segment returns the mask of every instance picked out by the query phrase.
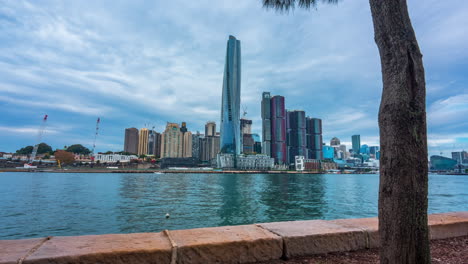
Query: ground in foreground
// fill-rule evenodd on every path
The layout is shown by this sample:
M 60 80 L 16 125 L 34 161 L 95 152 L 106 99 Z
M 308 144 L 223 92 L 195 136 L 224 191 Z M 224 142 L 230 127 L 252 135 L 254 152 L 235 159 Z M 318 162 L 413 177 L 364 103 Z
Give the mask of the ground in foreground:
M 321 264 L 344 264 L 357 263 L 361 264 L 372 263 L 379 263 L 379 249 L 370 249 L 368 250 L 361 250 L 350 252 L 343 252 L 324 254 L 308 257 L 296 258 L 288 260 L 278 260 L 266 262 L 261 262 L 264 264 Z M 431 256 L 433 264 L 468 264 L 468 236 L 461 237 L 439 240 L 435 240 L 431 241 Z

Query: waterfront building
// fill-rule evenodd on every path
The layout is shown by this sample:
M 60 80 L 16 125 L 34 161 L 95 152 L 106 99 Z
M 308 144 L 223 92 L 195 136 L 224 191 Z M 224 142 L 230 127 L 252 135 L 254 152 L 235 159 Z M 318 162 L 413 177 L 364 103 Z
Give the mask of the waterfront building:
M 360 153 L 360 149 L 361 145 L 360 140 L 360 135 L 353 135 L 352 138 L 352 149 L 354 154 L 357 155 Z
M 113 163 L 117 162 L 121 163 L 125 163 L 129 162 L 133 159 L 137 159 L 139 158 L 135 155 L 130 155 L 112 154 L 95 154 L 94 156 L 94 160 L 95 162 L 99 161 L 101 163 L 107 162 L 108 163 Z
M 259 155 L 243 155 L 245 154 L 238 155 L 221 153 L 217 155 L 217 163 L 219 168 L 230 169 L 235 168 L 243 170 L 268 170 L 274 167 L 274 159 L 266 155 L 261 154 Z
M 196 134 L 192 134 L 192 157 L 199 159 L 201 159 L 201 143 L 203 136 L 203 135 L 199 133 L 199 131 L 198 130 Z
M 132 153 L 133 154 L 137 154 L 138 152 L 139 137 L 138 134 L 139 134 L 138 129 L 134 128 L 126 128 L 125 131 L 124 148 L 124 152 Z
M 163 158 L 172 157 L 176 158 L 178 157 L 182 157 L 182 134 L 179 125 L 176 123 L 170 123 L 168 122 L 165 130 L 162 134 L 161 139 L 161 152 L 160 157 Z
M 274 159 L 266 155 L 258 154 L 260 155 L 241 155 L 237 157 L 237 168 L 243 170 L 268 170 L 274 167 Z
M 263 92 L 262 97 L 261 106 L 262 128 L 262 153 L 268 156 L 271 156 L 271 96 L 269 92 Z
M 148 144 L 149 130 L 146 128 L 141 128 L 139 132 L 139 138 L 138 151 L 138 155 L 147 155 L 148 153 Z
M 306 126 L 306 121 L 305 112 L 301 110 L 296 110 L 292 111 L 287 111 L 287 154 L 288 158 L 287 159 L 289 164 L 295 164 L 295 156 L 307 156 Z
M 430 157 L 431 170 L 440 171 L 454 170 L 457 164 L 457 160 L 449 158 L 442 156 L 434 155 Z
M 315 159 L 307 159 L 303 156 L 296 156 L 295 159 L 295 167 L 296 171 L 306 171 L 318 173 L 320 172 L 320 161 Z
M 187 158 L 188 157 L 192 157 L 192 133 L 189 131 L 188 130 L 186 126 L 186 122 L 182 122 L 180 129 L 182 142 L 181 143 L 182 146 L 181 157 Z
M 201 146 L 201 155 L 200 159 L 205 162 L 210 162 L 215 159 L 216 159 L 217 155 L 220 151 L 220 137 L 218 136 L 210 136 L 202 138 L 200 148 Z
M 323 145 L 322 136 L 322 120 L 317 118 L 313 118 L 307 117 L 306 120 L 306 130 L 307 158 L 312 159 L 323 160 L 323 154 L 322 149 Z
M 205 125 L 205 135 L 206 137 L 211 136 L 216 136 L 216 123 L 213 121 L 208 121 Z
M 459 152 L 452 152 L 451 154 L 453 159 L 457 161 L 457 164 L 468 164 L 468 152 L 466 151 L 461 151 Z
M 328 146 L 324 145 L 326 146 L 322 146 L 323 150 L 323 159 L 333 160 L 333 159 L 335 155 L 335 151 L 334 147 Z
M 261 154 L 262 152 L 262 143 L 259 135 L 257 134 L 252 134 L 252 137 L 254 141 L 254 150 L 253 152 L 257 154 Z
M 159 158 L 160 157 L 161 145 L 161 134 L 153 130 L 149 130 L 148 141 L 148 155 L 151 155 L 155 157 L 155 158 Z
M 220 153 L 228 153 L 238 155 L 241 153 L 241 149 L 240 120 L 240 105 L 241 83 L 241 52 L 240 41 L 233 36 L 229 36 L 227 46 L 222 95 L 221 120 L 221 124 Z
M 337 137 L 333 137 L 330 141 L 330 146 L 339 146 L 341 144 L 339 139 Z
M 273 96 L 271 99 L 271 157 L 275 159 L 275 163 L 281 164 L 285 164 L 287 159 L 286 136 L 286 119 L 285 100 L 283 96 Z
M 242 141 L 243 149 L 242 153 L 246 154 L 250 154 L 254 153 L 254 146 L 255 142 L 252 136 L 252 134 L 243 134 L 243 139 Z

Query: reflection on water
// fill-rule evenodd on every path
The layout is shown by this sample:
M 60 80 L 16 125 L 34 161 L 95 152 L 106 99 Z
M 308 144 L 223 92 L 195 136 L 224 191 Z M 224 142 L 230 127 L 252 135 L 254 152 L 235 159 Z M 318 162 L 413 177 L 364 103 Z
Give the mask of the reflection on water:
M 247 224 L 280 221 L 368 217 L 377 216 L 378 175 L 344 175 L 232 174 L 66 174 L 44 173 L 3 173 L 0 177 L 0 239 L 11 239 L 37 237 L 52 235 L 73 235 L 140 232 L 155 232 L 167 229 L 181 229 L 212 226 Z M 431 175 L 429 187 L 429 212 L 466 211 L 468 199 L 468 177 L 456 176 Z M 172 216 L 168 219 L 164 218 L 166 213 Z

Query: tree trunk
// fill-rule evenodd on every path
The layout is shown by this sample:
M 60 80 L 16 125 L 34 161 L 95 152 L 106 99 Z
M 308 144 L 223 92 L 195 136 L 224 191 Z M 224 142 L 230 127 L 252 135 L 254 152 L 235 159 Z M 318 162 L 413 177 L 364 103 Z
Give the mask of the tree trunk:
M 393 263 L 430 263 L 430 257 L 427 216 L 428 171 L 427 150 L 426 114 L 425 105 L 425 79 L 422 58 L 408 12 L 406 0 L 369 0 L 373 19 L 376 43 L 379 49 L 381 61 L 383 85 L 383 91 L 379 113 L 380 142 L 381 147 L 379 200 L 379 229 L 381 245 L 380 260 L 382 264 Z

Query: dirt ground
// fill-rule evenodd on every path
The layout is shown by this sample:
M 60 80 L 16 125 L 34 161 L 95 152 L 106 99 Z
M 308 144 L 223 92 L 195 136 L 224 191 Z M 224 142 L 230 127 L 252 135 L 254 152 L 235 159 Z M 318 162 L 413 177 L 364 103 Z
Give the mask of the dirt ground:
M 262 262 L 262 264 L 340 264 L 344 264 L 357 263 L 361 264 L 372 263 L 379 263 L 379 249 L 371 249 L 369 250 L 361 250 L 349 252 L 345 252 L 324 254 L 307 257 L 297 258 L 286 260 L 278 260 L 266 262 Z M 461 237 L 439 240 L 435 240 L 431 241 L 431 256 L 433 264 L 468 264 L 468 236 Z

